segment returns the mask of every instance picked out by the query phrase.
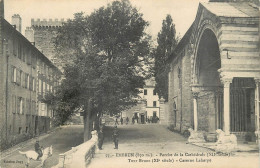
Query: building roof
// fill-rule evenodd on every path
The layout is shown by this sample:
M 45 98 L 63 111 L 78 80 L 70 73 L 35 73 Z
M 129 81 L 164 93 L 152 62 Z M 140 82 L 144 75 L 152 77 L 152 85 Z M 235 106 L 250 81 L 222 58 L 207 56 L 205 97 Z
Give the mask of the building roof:
M 231 3 L 223 2 L 209 2 L 207 3 L 201 3 L 206 9 L 217 16 L 222 17 L 259 17 L 259 10 L 258 8 L 255 4 L 249 3 L 244 2 L 246 3 L 240 2 L 242 3 L 234 2 L 229 2 Z
M 145 80 L 145 84 L 144 88 L 149 87 L 155 87 L 155 82 L 156 84 L 155 79 L 153 76 L 152 78 Z
M 246 18 L 259 18 L 259 10 L 258 6 L 252 3 L 240 2 L 209 2 L 205 3 L 200 3 L 203 7 L 213 14 L 219 17 L 227 17 Z M 172 53 L 169 57 L 168 62 L 172 61 L 179 53 L 183 48 L 189 41 L 193 29 L 194 23 L 193 23 L 185 34 L 180 41 Z
M 169 55 L 168 62 L 174 59 L 183 48 L 189 41 L 191 33 L 192 33 L 192 29 L 194 24 L 192 24 L 188 30 L 179 42 L 178 44 L 170 56 Z
M 0 18 L 1 19 L 4 21 L 2 22 L 4 26 L 5 26 L 10 30 L 12 30 L 14 34 L 22 39 L 24 43 L 28 43 L 26 44 L 30 45 L 30 47 L 41 55 L 44 60 L 48 62 L 51 66 L 52 67 L 58 71 L 60 74 L 61 72 L 47 57 L 34 46 L 31 42 L 18 31 L 12 26 L 9 22 L 2 18 Z

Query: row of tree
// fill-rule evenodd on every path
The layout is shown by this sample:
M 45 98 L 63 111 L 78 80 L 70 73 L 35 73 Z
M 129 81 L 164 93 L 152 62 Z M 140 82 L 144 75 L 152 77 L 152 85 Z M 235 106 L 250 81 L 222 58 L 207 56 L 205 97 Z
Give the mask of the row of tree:
M 151 36 L 144 32 L 149 24 L 143 19 L 143 15 L 136 8 L 132 6 L 128 0 L 113 1 L 105 7 L 100 8 L 89 15 L 84 15 L 84 13 L 79 13 L 75 14 L 73 19 L 69 20 L 59 29 L 55 42 L 55 46 L 58 60 L 60 60 L 59 65 L 63 67 L 64 73 L 64 77 L 55 95 L 50 95 L 46 96 L 46 101 L 54 107 L 57 112 L 56 121 L 60 124 L 64 124 L 75 111 L 84 111 L 86 122 L 90 116 L 97 116 L 97 120 L 104 113 L 112 115 L 120 112 L 136 104 L 139 91 L 144 85 L 144 81 L 154 75 L 157 82 L 156 89 L 159 95 L 167 99 L 167 69 L 166 62 L 172 50 L 177 44 L 175 27 L 169 14 L 163 22 L 162 30 L 159 32 L 157 40 L 158 44 L 157 48 L 151 48 Z

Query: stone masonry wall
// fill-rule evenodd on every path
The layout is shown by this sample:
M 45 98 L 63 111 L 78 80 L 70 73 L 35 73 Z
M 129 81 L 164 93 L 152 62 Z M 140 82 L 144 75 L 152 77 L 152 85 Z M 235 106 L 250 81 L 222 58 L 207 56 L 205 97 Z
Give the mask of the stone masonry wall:
M 214 92 L 210 91 L 203 91 L 205 92 L 201 92 L 198 97 L 198 130 L 203 131 L 214 133 L 216 129 L 215 124 L 215 101 Z
M 183 133 L 185 131 L 193 125 L 193 115 L 192 96 L 190 87 L 191 75 L 191 66 L 190 57 L 185 52 L 181 52 L 182 56 L 179 56 L 178 60 L 176 60 L 172 64 L 171 70 L 169 74 L 169 125 L 175 125 L 177 126 L 173 129 Z M 174 107 L 174 102 L 176 105 L 176 118 L 175 120 Z M 180 70 L 181 74 L 179 75 L 178 73 Z
M 34 34 L 35 46 L 49 59 L 50 59 L 53 63 L 55 54 L 54 49 L 55 49 L 54 44 L 54 37 L 56 37 L 56 33 L 57 33 L 56 29 L 50 28 L 33 28 L 34 30 Z
M 6 136 L 6 126 L 5 117 L 6 112 L 5 107 L 5 92 L 6 82 L 5 78 L 6 60 L 6 54 L 3 53 L 7 53 L 3 51 L 4 47 L 3 44 L 4 40 L 3 33 L 3 20 L 0 15 L 0 18 L 0 54 L 0 78 L 2 79 L 0 82 L 0 118 L 0 149 L 4 144 L 5 146 L 4 142 L 6 141 L 5 134 Z
M 54 39 L 57 35 L 57 32 L 58 28 L 62 26 L 62 24 L 66 21 L 63 19 L 60 20 L 56 19 L 55 20 L 49 19 L 48 21 L 45 19 L 42 20 L 38 19 L 36 20 L 32 19 L 31 22 L 31 27 L 33 28 L 34 32 L 34 36 L 35 46 L 50 60 L 54 63 L 55 63 L 54 57 L 55 55 Z
M 182 62 L 182 116 L 182 121 L 183 125 L 182 128 L 182 132 L 186 130 L 191 127 L 192 127 L 193 123 L 193 99 L 190 86 L 191 84 L 191 65 L 190 58 L 187 53 L 189 52 L 185 52 L 186 55 L 183 57 Z

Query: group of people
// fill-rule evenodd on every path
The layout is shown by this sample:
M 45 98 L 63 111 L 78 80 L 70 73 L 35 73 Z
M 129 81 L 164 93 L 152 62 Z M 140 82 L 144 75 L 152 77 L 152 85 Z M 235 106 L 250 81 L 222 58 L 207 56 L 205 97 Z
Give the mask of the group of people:
M 112 133 L 112 137 L 114 144 L 115 148 L 114 146 L 114 149 L 118 149 L 118 143 L 119 139 L 118 141 L 119 132 L 116 125 L 115 125 L 113 130 Z M 104 138 L 103 127 L 101 127 L 99 132 L 98 135 L 98 146 L 99 150 L 102 150 L 102 146 L 104 141 Z
M 121 125 L 123 125 L 124 121 L 122 117 L 121 116 L 120 121 Z M 119 125 L 118 120 L 118 118 L 116 118 L 115 123 L 115 125 Z M 128 116 L 125 121 L 127 126 L 127 123 L 128 125 L 129 120 Z
M 159 120 L 160 119 L 156 116 L 151 117 L 153 118 L 147 118 L 147 122 L 150 123 L 157 123 Z

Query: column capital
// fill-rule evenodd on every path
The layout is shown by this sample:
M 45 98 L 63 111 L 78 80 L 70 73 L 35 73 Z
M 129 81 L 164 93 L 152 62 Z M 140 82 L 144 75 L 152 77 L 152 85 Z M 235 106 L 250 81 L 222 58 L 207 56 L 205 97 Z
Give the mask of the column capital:
M 221 82 L 223 83 L 224 87 L 230 87 L 230 83 L 231 84 L 233 79 L 231 78 L 221 78 Z
M 192 94 L 194 99 L 197 99 L 199 94 L 199 92 L 194 92 L 193 90 Z
M 255 82 L 255 83 L 259 85 L 260 81 L 260 78 L 254 78 Z

